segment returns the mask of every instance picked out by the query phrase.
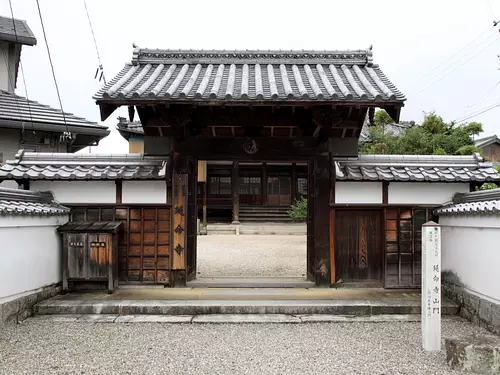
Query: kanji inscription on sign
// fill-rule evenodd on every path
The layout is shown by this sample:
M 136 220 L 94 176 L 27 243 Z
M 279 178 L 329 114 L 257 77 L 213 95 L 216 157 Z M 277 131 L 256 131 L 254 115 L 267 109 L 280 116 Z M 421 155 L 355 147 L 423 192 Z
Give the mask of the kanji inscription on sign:
M 422 317 L 422 344 L 425 351 L 438 351 L 441 347 L 441 229 L 438 224 L 432 222 L 422 225 Z

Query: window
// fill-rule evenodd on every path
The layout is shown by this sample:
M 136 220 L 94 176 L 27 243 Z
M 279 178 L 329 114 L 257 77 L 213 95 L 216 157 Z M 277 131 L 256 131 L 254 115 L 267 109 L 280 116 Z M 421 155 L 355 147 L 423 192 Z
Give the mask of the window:
M 231 177 L 221 176 L 210 176 L 209 178 L 208 189 L 208 193 L 211 195 L 231 195 Z
M 240 177 L 240 194 L 243 195 L 260 195 L 261 193 L 261 178 L 259 177 Z

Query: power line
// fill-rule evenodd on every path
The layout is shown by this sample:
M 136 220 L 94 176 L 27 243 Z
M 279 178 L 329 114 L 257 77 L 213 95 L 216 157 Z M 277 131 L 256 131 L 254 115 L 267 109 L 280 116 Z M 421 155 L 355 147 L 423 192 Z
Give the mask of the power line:
M 53 77 L 57 94 L 62 114 L 64 123 L 65 124 L 66 132 L 69 134 L 70 133 L 67 125 L 65 113 L 64 112 L 62 103 L 59 90 L 55 73 L 54 67 L 51 56 L 48 42 L 44 25 L 42 13 L 40 7 L 39 0 L 36 0 L 40 20 L 44 37 L 45 42 L 50 63 Z
M 103 80 L 105 85 L 106 84 L 106 80 L 104 74 L 103 66 L 101 60 L 95 35 L 91 21 L 89 13 L 86 2 L 86 0 L 84 0 L 84 4 L 88 21 L 89 23 L 93 39 L 96 51 L 99 64 L 99 66 L 96 71 L 95 77 L 96 79 L 99 74 L 99 70 L 101 73 L 99 80 L 100 81 L 102 77 Z
M 28 91 L 26 83 L 24 70 L 23 65 L 21 58 L 19 60 L 25 93 L 28 109 L 33 134 L 35 134 L 35 131 L 31 109 L 29 101 Z M 11 0 L 9 0 L 9 4 L 10 8 L 13 27 L 16 43 L 18 43 L 18 36 L 16 27 L 14 14 Z M 20 107 L 18 101 L 17 95 L 14 93 L 18 107 L 19 112 L 21 112 Z M 14 91 L 16 85 L 15 82 L 11 82 L 12 87 Z M 22 126 L 24 132 L 24 120 Z M 11 76 L 10 79 L 14 80 Z M 9 67 L 6 68 L 9 70 Z
M 435 81 L 422 89 L 415 94 L 416 95 L 417 95 L 428 89 L 441 81 L 445 78 L 447 77 L 466 64 L 477 56 L 484 51 L 493 45 L 499 39 L 495 39 L 490 43 L 473 55 L 468 59 L 454 69 L 450 71 L 446 74 L 436 81 Z
M 442 66 L 473 44 L 482 37 L 490 31 L 492 27 L 489 27 L 473 40 L 467 44 L 459 50 L 451 55 L 450 57 L 439 64 L 416 80 L 411 83 L 411 85 L 412 85 L 419 81 Z M 500 20 L 497 20 L 493 22 L 493 27 L 495 27 L 500 21 Z
M 500 106 L 500 102 L 496 102 L 498 103 L 493 104 L 488 107 L 484 108 L 465 117 L 460 119 L 455 120 L 452 122 L 461 122 L 465 121 L 482 114 L 487 112 L 491 110 Z

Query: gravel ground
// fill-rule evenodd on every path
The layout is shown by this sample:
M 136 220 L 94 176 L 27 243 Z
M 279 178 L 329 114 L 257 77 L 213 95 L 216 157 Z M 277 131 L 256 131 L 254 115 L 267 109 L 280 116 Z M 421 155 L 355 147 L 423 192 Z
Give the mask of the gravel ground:
M 28 320 L 22 325 L 4 328 L 0 335 L 0 374 L 21 374 L 261 374 L 368 374 L 373 375 L 412 374 L 465 374 L 452 371 L 446 365 L 444 351 L 432 354 L 424 353 L 420 348 L 420 323 L 378 323 L 290 324 L 190 325 L 151 324 L 58 323 Z M 443 320 L 443 337 L 483 331 L 462 320 Z
M 305 276 L 306 268 L 306 236 L 296 235 L 243 235 L 239 236 L 229 235 L 210 235 L 206 236 L 198 236 L 198 261 L 197 265 L 199 277 L 218 276 L 258 276 L 262 277 L 283 276 Z

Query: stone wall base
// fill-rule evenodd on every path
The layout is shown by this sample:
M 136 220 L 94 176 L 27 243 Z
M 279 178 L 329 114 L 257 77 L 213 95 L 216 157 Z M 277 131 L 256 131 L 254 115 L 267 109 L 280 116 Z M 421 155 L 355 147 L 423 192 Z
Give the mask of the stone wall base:
M 465 288 L 452 282 L 443 281 L 443 291 L 445 296 L 459 305 L 459 314 L 464 318 L 482 327 L 495 334 L 500 335 L 500 305 L 487 300 L 471 293 Z
M 33 306 L 39 302 L 45 300 L 54 296 L 61 292 L 61 284 L 57 283 L 44 287 L 15 299 L 7 302 L 0 302 L 0 326 L 7 324 L 15 324 L 22 321 L 31 316 L 33 316 Z

